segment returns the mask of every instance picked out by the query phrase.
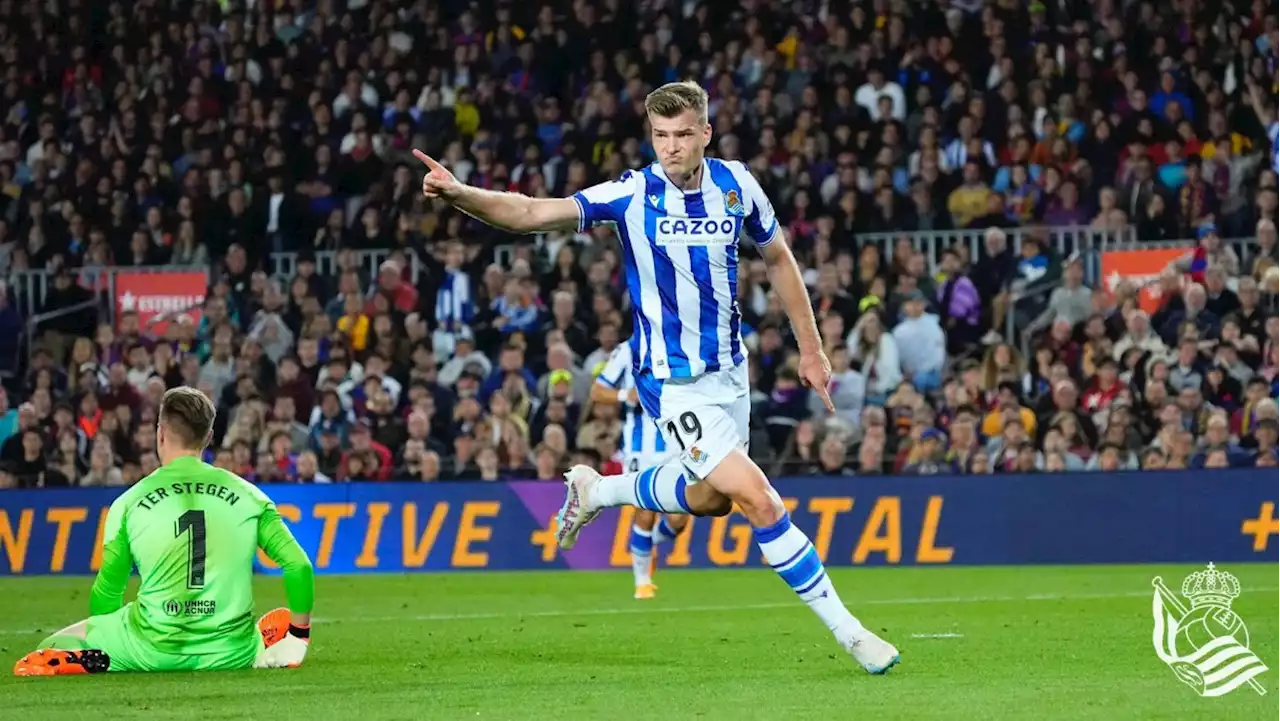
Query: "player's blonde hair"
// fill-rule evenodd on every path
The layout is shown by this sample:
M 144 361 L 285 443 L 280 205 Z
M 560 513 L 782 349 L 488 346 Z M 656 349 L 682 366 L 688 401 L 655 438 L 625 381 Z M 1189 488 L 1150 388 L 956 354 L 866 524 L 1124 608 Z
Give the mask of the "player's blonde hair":
M 203 450 L 209 443 L 216 416 L 216 409 L 213 403 L 203 392 L 188 386 L 179 386 L 166 391 L 162 399 L 158 415 L 160 423 L 173 435 L 183 448 L 194 450 Z
M 708 108 L 709 98 L 707 93 L 700 85 L 693 81 L 680 81 L 665 84 L 648 94 L 645 101 L 645 109 L 648 114 L 665 118 L 671 118 L 691 109 L 704 125 L 708 120 Z

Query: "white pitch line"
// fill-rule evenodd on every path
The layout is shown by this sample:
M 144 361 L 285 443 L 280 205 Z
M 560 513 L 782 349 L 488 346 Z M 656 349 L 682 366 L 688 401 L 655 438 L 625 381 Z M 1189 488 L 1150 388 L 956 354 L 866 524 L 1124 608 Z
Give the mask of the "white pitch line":
M 801 608 L 795 601 L 753 604 L 711 605 L 672 607 L 650 604 L 625 607 L 568 610 L 442 614 L 429 614 L 401 616 L 320 618 L 315 620 L 324 623 L 389 623 L 399 621 L 425 622 L 533 618 L 549 618 L 591 616 L 641 615 L 657 613 L 684 613 L 729 612 Z M 887 599 L 866 599 L 850 605 L 856 607 L 871 605 L 890 605 L 946 604 L 1105 599 L 1148 597 L 1151 591 L 1067 594 L 1040 594 L 1021 596 L 921 597 Z M 1243 589 L 1242 593 L 1276 593 L 1280 588 Z
M 910 634 L 910 638 L 917 639 L 957 639 L 964 638 L 964 634 L 947 632 L 949 633 L 916 633 Z
M 715 613 L 802 608 L 798 602 L 792 601 L 753 604 L 680 606 L 671 607 L 649 603 L 628 607 L 564 610 L 380 616 L 318 617 L 312 620 L 319 623 L 356 624 L 407 622 L 441 622 L 479 620 L 637 615 L 677 613 Z M 969 604 L 1052 601 L 1097 600 L 1148 597 L 1151 591 L 1126 592 L 1011 595 L 997 596 L 910 597 L 891 599 L 866 599 L 849 605 L 855 608 L 867 606 Z M 0 628 L 0 635 L 21 635 L 49 632 L 60 625 L 53 623 L 46 629 L 16 628 Z M 1241 593 L 1277 593 L 1280 588 L 1248 588 Z
M 451 621 L 520 618 L 637 615 L 657 613 L 680 613 L 725 612 L 801 608 L 795 601 L 754 604 L 711 605 L 672 607 L 650 604 L 610 608 L 517 612 L 503 612 L 366 617 L 319 618 L 314 620 L 330 623 L 387 623 L 399 621 Z M 872 605 L 922 605 L 988 603 L 1133 598 L 1150 596 L 1150 591 L 1126 592 L 990 596 L 914 597 L 890 599 L 869 599 L 846 605 L 857 607 Z M 1267 592 L 1274 593 L 1280 589 L 1259 589 L 1241 591 L 1245 593 Z

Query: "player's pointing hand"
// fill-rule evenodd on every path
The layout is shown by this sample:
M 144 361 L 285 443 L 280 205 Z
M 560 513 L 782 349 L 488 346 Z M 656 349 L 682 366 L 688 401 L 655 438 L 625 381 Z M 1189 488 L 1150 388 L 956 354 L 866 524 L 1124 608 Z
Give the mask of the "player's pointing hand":
M 823 401 L 825 406 L 832 414 L 835 410 L 828 388 L 831 376 L 831 365 L 824 352 L 819 349 L 816 353 L 802 354 L 797 371 L 801 383 L 813 389 Z
M 427 172 L 424 176 L 422 189 L 425 197 L 450 199 L 461 185 L 456 177 L 446 168 L 437 161 L 422 151 L 414 148 L 413 155 L 427 166 Z

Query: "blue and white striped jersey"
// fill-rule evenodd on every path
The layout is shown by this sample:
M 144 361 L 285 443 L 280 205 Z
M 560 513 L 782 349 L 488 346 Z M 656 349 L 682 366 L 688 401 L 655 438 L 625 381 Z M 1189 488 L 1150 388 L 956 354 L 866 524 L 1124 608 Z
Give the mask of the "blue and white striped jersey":
M 667 450 L 666 442 L 655 421 L 650 418 L 637 403 L 634 407 L 623 405 L 622 414 L 624 424 L 622 436 L 622 448 L 629 472 L 641 470 L 657 463 L 659 459 Z M 624 343 L 618 345 L 611 354 L 604 368 L 596 380 L 597 384 L 619 391 L 630 391 L 635 387 L 631 347 Z
M 624 174 L 619 180 L 600 184 L 572 195 L 579 207 L 581 231 L 601 223 L 615 223 L 622 245 L 624 264 L 635 320 L 630 346 L 635 373 L 651 372 L 656 379 L 695 377 L 743 363 L 746 353 L 741 341 L 738 295 L 739 237 L 744 234 L 760 248 L 773 242 L 779 231 L 774 209 L 756 180 L 742 162 L 705 159 L 700 189 L 686 193 L 668 179 L 658 163 Z
M 445 272 L 445 277 L 436 293 L 435 315 L 439 328 L 448 331 L 455 331 L 470 323 L 474 314 L 474 308 L 470 277 L 467 273 L 455 270 Z

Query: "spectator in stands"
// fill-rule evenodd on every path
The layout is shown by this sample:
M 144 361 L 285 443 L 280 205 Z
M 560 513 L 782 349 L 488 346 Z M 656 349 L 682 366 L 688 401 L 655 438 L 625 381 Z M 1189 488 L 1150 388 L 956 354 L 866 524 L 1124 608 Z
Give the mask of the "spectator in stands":
M 1113 357 L 1118 360 L 1122 360 L 1130 349 L 1137 349 L 1150 356 L 1163 356 L 1168 352 L 1164 342 L 1150 329 L 1150 319 L 1146 312 L 1140 309 L 1136 309 L 1127 315 L 1126 322 L 1126 332 L 1115 344 L 1113 348 Z
M 1063 286 L 1053 289 L 1046 308 L 1027 328 L 1031 332 L 1047 327 L 1056 320 L 1060 319 L 1073 326 L 1086 320 L 1092 312 L 1092 290 L 1083 284 L 1084 271 L 1082 262 L 1077 259 L 1066 264 L 1063 277 Z
M 1177 345 L 1186 328 L 1193 328 L 1200 338 L 1217 336 L 1219 332 L 1219 318 L 1206 308 L 1207 295 L 1204 287 L 1196 282 L 1188 285 L 1182 296 L 1182 308 L 1170 310 L 1163 321 L 1161 335 L 1168 345 Z
M 106 444 L 94 444 L 89 457 L 89 468 L 79 481 L 81 486 L 118 486 L 123 485 L 123 479 L 120 468 L 116 467 L 110 446 Z
M 941 252 L 940 281 L 936 298 L 947 336 L 947 352 L 958 357 L 969 347 L 975 345 L 982 334 L 980 323 L 982 300 L 972 281 L 963 273 L 962 262 L 959 255 L 955 250 L 948 248 Z
M 866 394 L 866 379 L 862 373 L 850 367 L 850 355 L 846 346 L 842 343 L 838 343 L 829 350 L 829 356 L 832 366 L 832 376 L 828 392 L 835 409 L 835 417 L 846 423 L 850 430 L 856 429 L 861 420 Z M 808 411 L 811 417 L 822 417 L 821 399 L 815 394 L 810 394 Z
M 9 407 L 9 394 L 4 388 L 0 386 L 0 447 L 1 449 L 7 440 L 20 430 L 20 409 Z
M 935 314 L 925 312 L 926 297 L 918 290 L 907 295 L 903 307 L 905 317 L 894 329 L 892 334 L 902 362 L 902 373 L 920 392 L 929 392 L 941 387 L 942 373 L 946 358 L 946 346 L 947 340 Z
M 897 388 L 903 377 L 897 342 L 893 335 L 884 331 L 880 314 L 874 311 L 863 314 L 850 335 L 850 352 L 852 365 L 867 379 L 867 402 L 877 405 L 883 404 L 888 396 Z
M 983 180 L 978 159 L 970 158 L 963 163 L 962 181 L 958 187 L 949 194 L 947 206 L 956 227 L 969 227 L 972 221 L 987 212 L 988 199 L 992 192 L 990 188 Z

